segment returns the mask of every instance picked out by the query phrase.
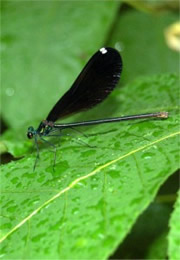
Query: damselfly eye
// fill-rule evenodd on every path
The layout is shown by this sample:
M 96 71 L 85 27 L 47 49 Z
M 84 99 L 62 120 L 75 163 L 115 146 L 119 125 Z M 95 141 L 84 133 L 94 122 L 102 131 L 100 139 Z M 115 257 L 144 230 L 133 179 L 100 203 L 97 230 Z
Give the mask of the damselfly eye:
M 34 128 L 32 126 L 28 128 L 27 137 L 30 139 L 32 139 L 34 135 Z
M 31 139 L 32 139 L 34 134 L 32 132 L 28 132 L 27 135 L 28 138 Z

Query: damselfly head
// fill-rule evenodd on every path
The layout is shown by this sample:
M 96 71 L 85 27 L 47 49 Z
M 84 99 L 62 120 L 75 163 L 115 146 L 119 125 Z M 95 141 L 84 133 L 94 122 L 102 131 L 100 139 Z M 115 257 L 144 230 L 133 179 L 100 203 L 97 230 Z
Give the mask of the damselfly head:
M 35 133 L 35 131 L 33 127 L 31 125 L 28 129 L 27 133 L 27 137 L 30 139 L 32 139 Z

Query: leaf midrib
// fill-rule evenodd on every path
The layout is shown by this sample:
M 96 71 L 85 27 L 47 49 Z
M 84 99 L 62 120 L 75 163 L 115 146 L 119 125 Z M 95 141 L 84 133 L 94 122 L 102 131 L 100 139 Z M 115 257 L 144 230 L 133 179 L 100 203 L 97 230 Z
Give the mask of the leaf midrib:
M 99 166 L 99 167 L 88 174 L 87 174 L 76 179 L 67 186 L 67 187 L 60 191 L 55 195 L 46 201 L 25 218 L 18 224 L 12 228 L 9 232 L 0 239 L 0 243 L 2 242 L 19 228 L 29 220 L 35 215 L 42 209 L 61 196 L 61 195 L 70 190 L 77 184 L 81 181 L 86 179 L 96 174 L 103 169 L 108 167 L 113 164 L 123 159 L 147 148 L 161 142 L 165 140 L 173 137 L 179 134 L 180 134 L 180 131 L 176 131 L 178 132 L 173 133 L 158 139 L 150 143 L 140 147 L 125 154 L 103 165 Z

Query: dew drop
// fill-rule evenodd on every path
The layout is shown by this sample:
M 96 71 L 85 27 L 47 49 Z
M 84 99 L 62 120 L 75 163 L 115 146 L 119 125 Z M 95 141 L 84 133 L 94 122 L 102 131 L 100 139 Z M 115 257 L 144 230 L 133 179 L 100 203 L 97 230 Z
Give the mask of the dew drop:
M 78 208 L 76 208 L 72 210 L 72 213 L 73 215 L 77 215 L 79 212 Z
M 109 170 L 114 170 L 118 167 L 117 166 L 116 164 L 112 164 L 109 168 L 111 169 Z
M 99 185 L 93 184 L 91 186 L 92 190 L 97 190 L 98 186 Z
M 104 239 L 105 238 L 104 234 L 100 233 L 99 232 L 98 236 L 100 239 Z
M 5 94 L 6 92 L 6 95 L 10 97 L 14 95 L 15 91 L 13 88 L 7 88 Z
M 92 179 L 93 181 L 97 181 L 97 177 L 94 176 Z
M 76 203 L 80 201 L 80 197 L 75 197 L 77 198 L 72 199 L 72 201 L 76 202 Z
M 124 50 L 124 44 L 121 42 L 116 42 L 115 45 L 115 49 L 116 49 L 120 52 Z
M 148 160 L 152 158 L 153 154 L 154 153 L 147 152 L 143 154 L 142 157 L 143 159 Z
M 50 206 L 50 204 L 47 204 L 44 208 L 44 209 L 48 209 Z
M 108 191 L 112 193 L 114 190 L 114 188 L 113 187 L 109 187 L 108 190 Z
M 77 183 L 77 185 L 82 187 L 86 186 L 86 185 L 85 181 L 81 181 Z

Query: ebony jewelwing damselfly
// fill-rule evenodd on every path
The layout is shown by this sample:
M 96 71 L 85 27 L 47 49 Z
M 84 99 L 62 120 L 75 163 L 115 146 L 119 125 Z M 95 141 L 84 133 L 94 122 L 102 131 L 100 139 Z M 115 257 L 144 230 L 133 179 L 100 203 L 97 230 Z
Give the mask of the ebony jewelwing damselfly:
M 37 150 L 37 155 L 36 160 L 34 166 L 34 170 L 39 156 L 39 150 L 37 141 L 39 137 L 43 141 L 48 143 L 55 148 L 55 146 L 42 137 L 49 136 L 54 136 L 52 133 L 56 131 L 62 131 L 63 129 L 79 127 L 80 126 L 86 126 L 105 123 L 119 122 L 121 121 L 137 119 L 154 118 L 159 118 L 163 119 L 168 117 L 168 112 L 160 112 L 143 114 L 133 115 L 111 118 L 101 119 L 86 121 L 70 123 L 55 123 L 56 120 L 65 116 L 89 109 L 93 107 L 104 100 L 112 91 L 116 86 L 120 78 L 121 73 L 122 69 L 122 60 L 120 55 L 118 51 L 109 47 L 105 47 L 107 48 L 102 48 L 93 55 L 88 62 L 71 87 L 60 99 L 55 105 L 50 112 L 46 119 L 42 121 L 37 129 L 34 129 L 32 126 L 28 128 L 27 137 L 30 139 L 35 138 L 35 142 Z M 54 163 L 55 165 L 55 158 Z M 56 151 L 55 154 L 56 157 Z

